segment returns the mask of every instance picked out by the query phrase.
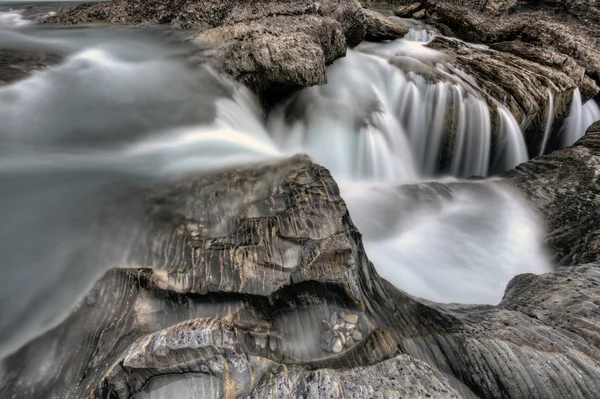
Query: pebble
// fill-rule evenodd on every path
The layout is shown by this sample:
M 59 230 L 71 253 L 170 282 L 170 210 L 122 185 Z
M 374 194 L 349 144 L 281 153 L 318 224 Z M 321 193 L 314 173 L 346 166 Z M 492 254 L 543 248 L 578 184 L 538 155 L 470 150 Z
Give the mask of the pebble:
M 332 347 L 332 352 L 336 353 L 340 353 L 342 351 L 343 345 L 340 339 L 336 339 L 333 344 Z
M 333 312 L 330 317 L 329 321 L 332 326 L 335 326 L 337 324 L 338 320 L 338 316 L 336 312 Z
M 359 316 L 357 314 L 351 315 L 342 314 L 340 313 L 341 318 L 345 321 L 352 324 L 357 324 Z
M 358 330 L 354 330 L 352 334 L 352 338 L 353 340 L 358 342 L 358 341 L 362 340 L 363 336 Z

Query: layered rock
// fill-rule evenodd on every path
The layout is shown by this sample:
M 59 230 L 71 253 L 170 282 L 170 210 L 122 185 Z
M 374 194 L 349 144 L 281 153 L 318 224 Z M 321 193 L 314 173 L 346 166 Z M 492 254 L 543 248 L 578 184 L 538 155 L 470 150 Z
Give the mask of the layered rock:
M 0 369 L 1 397 L 157 397 L 186 396 L 321 397 L 341 391 L 358 398 L 379 390 L 393 397 L 420 395 L 439 397 L 546 398 L 595 397 L 600 387 L 600 275 L 598 266 L 596 213 L 591 211 L 597 207 L 600 123 L 576 146 L 530 162 L 507 174 L 512 185 L 522 190 L 547 219 L 549 246 L 562 264 L 553 274 L 516 276 L 499 306 L 443 305 L 416 299 L 400 292 L 379 277 L 362 248 L 360 234 L 353 225 L 335 182 L 327 171 L 301 156 L 276 164 L 189 178 L 147 192 L 149 235 L 145 244 L 131 252 L 122 269 L 113 269 L 101 279 L 62 324 L 28 344 L 3 361 Z M 357 326 L 362 333 L 338 351 L 322 347 L 322 336 L 342 322 Z M 578 253 L 565 253 L 575 247 Z

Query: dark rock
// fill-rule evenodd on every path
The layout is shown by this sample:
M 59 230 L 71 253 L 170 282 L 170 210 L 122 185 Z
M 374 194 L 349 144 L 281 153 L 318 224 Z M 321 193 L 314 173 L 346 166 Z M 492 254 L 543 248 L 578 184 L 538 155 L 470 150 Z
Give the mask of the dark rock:
M 20 51 L 5 49 L 0 49 L 0 86 L 25 78 L 34 72 L 59 63 L 61 59 L 60 55 Z
M 397 19 L 393 19 L 385 16 L 375 11 L 369 10 L 363 10 L 367 20 L 367 31 L 365 39 L 369 41 L 374 41 L 395 40 L 403 37 L 408 33 L 408 29 Z

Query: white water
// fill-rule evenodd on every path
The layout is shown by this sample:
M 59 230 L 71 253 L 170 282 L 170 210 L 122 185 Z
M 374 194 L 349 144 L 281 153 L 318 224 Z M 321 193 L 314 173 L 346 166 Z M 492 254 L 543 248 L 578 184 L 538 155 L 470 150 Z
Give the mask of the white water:
M 487 174 L 490 163 L 492 135 L 489 109 L 479 93 L 459 75 L 439 70 L 446 56 L 419 44 L 404 41 L 362 46 L 329 68 L 327 86 L 308 88 L 273 112 L 265 123 L 254 100 L 246 89 L 187 61 L 189 48 L 165 44 L 159 37 L 147 37 L 133 30 L 111 31 L 80 30 L 76 31 L 0 30 L 0 41 L 5 47 L 50 50 L 65 57 L 61 64 L 0 89 L 0 178 L 5 194 L 0 198 L 2 274 L 0 336 L 0 356 L 56 324 L 99 275 L 122 259 L 132 236 L 143 235 L 146 228 L 139 203 L 142 186 L 168 178 L 303 152 L 329 168 L 340 183 L 352 216 L 363 233 L 366 251 L 379 271 L 397 287 L 432 300 L 477 303 L 497 303 L 509 279 L 520 272 L 546 272 L 549 268 L 539 247 L 539 227 L 517 195 L 495 182 L 453 184 L 450 195 L 437 194 L 429 201 L 429 186 L 403 188 L 399 198 L 395 187 L 448 174 L 458 177 Z M 499 105 L 504 150 L 497 161 L 509 168 L 528 158 L 519 126 L 506 109 Z M 117 181 L 128 183 L 116 198 L 104 185 Z M 121 220 L 117 229 L 103 220 Z
M 503 165 L 503 169 L 507 170 L 513 168 L 521 163 L 526 162 L 528 159 L 526 144 L 523 137 L 520 126 L 511 113 L 504 106 L 498 106 L 498 110 L 500 122 L 500 128 L 501 134 L 505 139 L 505 145 Z
M 415 42 L 428 43 L 432 41 L 436 35 L 435 33 L 423 27 L 424 28 L 411 28 L 404 38 L 405 40 Z
M 0 11 L 0 28 L 7 27 L 13 28 L 26 26 L 31 24 L 32 22 L 27 20 L 23 18 L 22 14 L 22 10 L 9 10 L 11 11 L 4 12 Z

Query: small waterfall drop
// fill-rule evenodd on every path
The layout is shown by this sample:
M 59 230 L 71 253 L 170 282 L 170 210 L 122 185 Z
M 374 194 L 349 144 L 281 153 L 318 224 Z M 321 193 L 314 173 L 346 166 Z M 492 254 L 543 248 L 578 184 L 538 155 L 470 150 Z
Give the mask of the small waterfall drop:
M 413 42 L 428 43 L 434 39 L 436 35 L 435 33 L 423 27 L 421 28 L 410 28 L 408 33 L 404 37 L 405 40 Z
M 544 135 L 540 147 L 538 155 L 544 155 L 547 145 L 551 135 L 554 121 L 554 95 L 549 89 L 548 94 L 548 98 L 546 110 L 546 121 Z
M 528 156 L 526 144 L 520 127 L 513 115 L 503 105 L 498 105 L 498 110 L 501 134 L 504 138 L 505 147 L 504 150 L 504 158 L 502 166 L 504 170 L 510 169 L 528 160 Z

